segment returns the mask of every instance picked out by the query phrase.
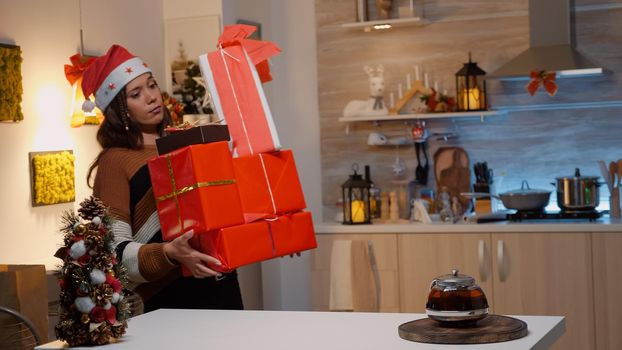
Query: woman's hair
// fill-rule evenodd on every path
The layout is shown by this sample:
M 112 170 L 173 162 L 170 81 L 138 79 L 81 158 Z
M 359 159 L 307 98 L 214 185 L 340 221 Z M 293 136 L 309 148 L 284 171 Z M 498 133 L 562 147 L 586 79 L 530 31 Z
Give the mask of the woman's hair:
M 125 88 L 118 93 L 104 112 L 105 117 L 97 133 L 97 140 L 103 149 L 102 149 L 89 168 L 87 174 L 87 185 L 92 188 L 90 181 L 92 173 L 97 167 L 102 156 L 111 148 L 143 149 L 143 141 L 144 143 L 142 132 L 138 124 L 129 117 L 129 112 L 127 104 L 127 94 Z M 171 118 L 168 109 L 163 106 L 164 115 L 162 120 L 157 127 L 158 136 L 164 136 L 166 126 L 171 124 Z

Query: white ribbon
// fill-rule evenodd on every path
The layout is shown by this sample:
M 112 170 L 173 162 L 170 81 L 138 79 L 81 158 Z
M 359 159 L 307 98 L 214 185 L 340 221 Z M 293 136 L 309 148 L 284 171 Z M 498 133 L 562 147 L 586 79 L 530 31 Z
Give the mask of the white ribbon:
M 275 202 L 273 194 L 269 181 L 263 157 L 263 154 L 259 153 L 259 157 L 261 161 L 263 171 L 266 182 L 269 192 L 272 204 L 273 210 L 273 212 L 276 216 L 277 212 L 277 211 Z
M 246 127 L 244 119 L 234 86 L 233 84 L 228 65 L 224 56 L 225 54 L 240 63 L 240 59 L 239 59 L 226 52 L 223 48 L 221 43 L 218 48 L 222 58 L 224 64 L 228 79 L 234 98 L 238 111 L 242 125 L 246 138 L 247 143 L 251 154 L 255 154 L 254 153 L 249 137 L 248 131 Z

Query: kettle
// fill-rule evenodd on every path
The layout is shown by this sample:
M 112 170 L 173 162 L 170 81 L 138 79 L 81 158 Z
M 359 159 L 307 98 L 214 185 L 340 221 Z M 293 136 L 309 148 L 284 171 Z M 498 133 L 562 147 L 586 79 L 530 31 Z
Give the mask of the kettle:
M 480 320 L 485 318 L 488 314 L 488 305 L 486 297 L 482 289 L 475 283 L 475 279 L 469 275 L 459 274 L 459 270 L 455 269 L 450 274 L 439 276 L 431 282 L 430 289 L 426 306 L 426 313 L 428 317 L 446 326 L 457 326 L 455 327 L 469 326 Z

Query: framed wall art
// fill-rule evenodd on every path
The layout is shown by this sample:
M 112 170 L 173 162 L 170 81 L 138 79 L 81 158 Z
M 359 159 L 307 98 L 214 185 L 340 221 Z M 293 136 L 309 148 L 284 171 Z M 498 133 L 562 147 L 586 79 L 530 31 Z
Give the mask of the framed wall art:
M 75 159 L 72 150 L 61 150 L 59 151 L 33 152 L 29 152 L 29 156 L 32 202 L 32 206 L 39 206 L 70 202 L 75 201 L 75 168 L 74 163 Z
M 14 45 L 0 43 L 0 121 L 5 122 L 18 122 L 23 120 L 23 114 L 21 109 L 22 93 L 23 93 L 21 68 L 22 56 L 21 47 Z

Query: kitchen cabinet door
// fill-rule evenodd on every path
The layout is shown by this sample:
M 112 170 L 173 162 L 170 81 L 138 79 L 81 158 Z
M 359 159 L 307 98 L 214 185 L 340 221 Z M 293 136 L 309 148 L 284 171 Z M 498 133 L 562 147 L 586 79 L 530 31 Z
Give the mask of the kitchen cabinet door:
M 399 234 L 398 239 L 400 286 L 400 312 L 408 312 L 425 313 L 425 307 L 430 285 L 433 279 L 439 276 L 451 273 L 451 269 L 457 269 L 462 273 L 472 276 L 488 296 L 492 291 L 490 249 L 490 234 L 482 233 L 440 233 L 418 234 Z
M 596 349 L 601 350 L 614 350 L 622 349 L 622 274 L 621 270 L 622 264 L 622 233 L 592 233 L 592 240 L 594 288 L 596 338 Z
M 566 332 L 552 348 L 557 349 L 595 349 L 593 288 L 592 283 L 591 244 L 590 233 L 514 233 L 512 234 L 492 234 L 493 263 L 493 306 L 496 314 L 517 315 L 561 315 L 566 317 Z
M 312 309 L 316 311 L 329 311 L 330 286 L 330 272 L 332 245 L 335 240 L 360 240 L 371 241 L 373 246 L 376 261 L 380 279 L 380 312 L 399 312 L 397 248 L 397 234 L 387 233 L 379 234 L 319 234 L 316 236 L 318 243 L 318 247 L 312 251 L 312 265 L 311 269 L 312 283 L 311 297 Z

